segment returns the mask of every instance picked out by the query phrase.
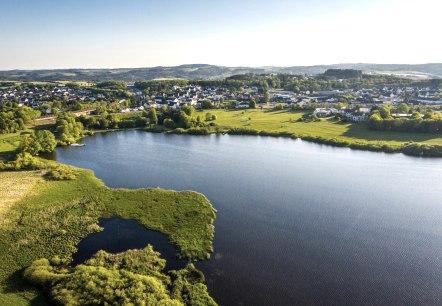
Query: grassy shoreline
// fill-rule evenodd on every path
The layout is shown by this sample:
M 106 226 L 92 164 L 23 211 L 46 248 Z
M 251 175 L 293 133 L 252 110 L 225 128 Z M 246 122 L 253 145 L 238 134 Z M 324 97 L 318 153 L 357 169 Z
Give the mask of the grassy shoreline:
M 91 130 L 91 134 L 111 132 L 125 130 L 145 130 L 151 132 L 160 133 L 164 132 L 168 133 L 198 135 L 208 135 L 213 133 L 269 136 L 274 137 L 287 137 L 340 147 L 347 147 L 352 149 L 391 153 L 401 153 L 412 156 L 437 157 L 442 157 L 442 138 L 439 134 L 419 133 L 410 133 L 369 130 L 366 123 L 356 123 L 342 122 L 333 118 L 321 119 L 317 121 L 301 121 L 302 117 L 309 112 L 303 111 L 274 111 L 254 109 L 240 110 L 226 110 L 212 109 L 214 110 L 196 111 L 193 116 L 195 120 L 197 116 L 204 118 L 207 113 L 216 116 L 216 120 L 209 122 L 209 126 L 205 128 L 198 128 L 166 130 L 162 125 L 150 128 L 128 128 L 97 130 Z M 18 151 L 20 137 L 20 133 L 0 135 L 0 161 L 12 160 Z
M 307 113 L 303 111 L 294 112 L 290 111 L 270 111 L 254 109 L 256 110 L 208 110 L 195 113 L 194 117 L 199 116 L 203 119 L 208 112 L 218 118 L 213 122 L 217 125 L 204 128 L 178 129 L 167 131 L 167 133 L 198 135 L 205 135 L 217 133 L 236 135 L 255 135 L 277 137 L 289 137 L 295 139 L 300 139 L 317 143 L 360 150 L 364 150 L 391 153 L 401 153 L 412 156 L 442 157 L 442 137 L 437 134 L 389 132 L 368 130 L 366 123 L 345 123 L 333 118 L 323 119 L 316 121 L 305 122 L 300 119 Z M 151 129 L 147 131 L 156 131 Z
M 2 220 L 0 227 L 0 295 L 0 305 L 28 305 L 32 303 L 44 305 L 47 303 L 40 293 L 22 279 L 22 270 L 37 259 L 58 256 L 69 259 L 76 250 L 76 246 L 81 239 L 91 233 L 99 230 L 98 219 L 102 217 L 116 216 L 127 219 L 135 219 L 147 228 L 164 233 L 178 247 L 180 254 L 194 260 L 208 258 L 213 249 L 212 245 L 214 230 L 215 210 L 205 196 L 195 192 L 188 191 L 180 192 L 158 189 L 142 189 L 132 190 L 107 188 L 90 170 L 77 169 L 77 179 L 66 181 L 51 181 L 44 179 L 44 171 L 0 172 L 0 177 L 3 186 L 0 203 Z M 5 192 L 14 186 L 21 192 L 15 192 L 15 198 Z M 24 176 L 30 181 L 27 186 L 20 187 Z

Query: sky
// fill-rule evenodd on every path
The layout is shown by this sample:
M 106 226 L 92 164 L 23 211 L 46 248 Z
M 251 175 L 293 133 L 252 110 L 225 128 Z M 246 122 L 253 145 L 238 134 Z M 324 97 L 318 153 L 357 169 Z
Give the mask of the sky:
M 0 0 L 0 70 L 25 69 L 88 68 L 117 68 L 167 66 L 201 63 L 228 66 L 287 66 L 350 63 L 410 64 L 442 62 L 442 45 L 440 16 L 442 1 L 438 0 L 224 0 L 55 0 Z

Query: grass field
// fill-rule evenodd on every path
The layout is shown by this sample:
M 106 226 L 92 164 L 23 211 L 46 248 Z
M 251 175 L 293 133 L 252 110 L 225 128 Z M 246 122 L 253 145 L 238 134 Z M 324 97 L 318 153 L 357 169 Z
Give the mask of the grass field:
M 442 136 L 435 134 L 387 132 L 369 130 L 365 123 L 343 123 L 332 118 L 326 119 L 322 119 L 317 122 L 297 122 L 306 112 L 277 111 L 255 110 L 247 109 L 249 110 L 236 110 L 232 111 L 220 110 L 209 110 L 202 112 L 196 112 L 195 116 L 199 115 L 204 121 L 205 113 L 210 113 L 218 117 L 214 122 L 222 128 L 243 128 L 254 129 L 260 131 L 281 132 L 285 132 L 296 135 L 301 138 L 307 136 L 342 139 L 351 142 L 357 141 L 361 142 L 376 143 L 380 142 L 398 146 L 410 141 L 428 144 L 432 144 L 442 145 Z
M 0 134 L 0 161 L 10 160 L 14 158 L 19 147 L 20 143 L 20 133 L 13 133 L 9 134 Z
M 97 221 L 101 217 L 118 216 L 137 220 L 148 228 L 159 231 L 167 235 L 171 241 L 177 245 L 181 253 L 193 259 L 207 258 L 212 250 L 213 226 L 215 211 L 204 196 L 193 192 L 178 192 L 156 189 L 125 190 L 108 188 L 89 171 L 78 169 L 77 179 L 70 181 L 49 181 L 43 178 L 41 171 L 14 172 L 0 172 L 0 180 L 2 184 L 0 191 L 0 216 L 2 221 L 0 225 L 0 295 L 0 305 L 46 305 L 45 300 L 41 294 L 22 280 L 22 270 L 36 259 L 49 258 L 58 255 L 63 258 L 69 258 L 76 250 L 75 246 L 82 238 L 99 229 Z

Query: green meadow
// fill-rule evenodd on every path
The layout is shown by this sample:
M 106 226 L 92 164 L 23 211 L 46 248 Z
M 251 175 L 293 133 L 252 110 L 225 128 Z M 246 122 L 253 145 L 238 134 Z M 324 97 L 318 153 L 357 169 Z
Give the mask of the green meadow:
M 302 122 L 298 120 L 307 113 L 303 111 L 294 112 L 285 110 L 281 111 L 272 111 L 256 109 L 249 109 L 245 110 L 235 110 L 231 111 L 223 110 L 208 110 L 201 112 L 196 112 L 195 116 L 199 116 L 204 120 L 206 112 L 218 116 L 214 123 L 224 129 L 240 128 L 241 129 L 250 129 L 267 132 L 282 133 L 293 134 L 300 138 L 319 137 L 327 139 L 338 139 L 350 142 L 360 142 L 376 144 L 381 142 L 393 146 L 400 146 L 409 141 L 432 145 L 442 145 L 442 137 L 436 134 L 414 133 L 386 132 L 369 130 L 365 123 L 349 123 L 342 122 L 333 118 L 321 119 L 317 121 Z
M 34 171 L 0 172 L 0 259 L 0 305 L 46 305 L 46 300 L 41 293 L 22 279 L 23 269 L 29 266 L 36 259 L 58 256 L 68 260 L 75 251 L 77 243 L 84 237 L 93 232 L 99 231 L 98 221 L 100 217 L 118 216 L 122 218 L 134 219 L 150 229 L 162 232 L 179 248 L 180 255 L 195 260 L 208 258 L 212 250 L 212 241 L 214 233 L 213 223 L 215 218 L 215 211 L 209 202 L 203 195 L 191 191 L 179 192 L 157 189 L 128 190 L 124 189 L 110 189 L 97 179 L 91 171 L 73 168 L 76 175 L 75 180 L 61 181 L 47 180 L 42 170 Z

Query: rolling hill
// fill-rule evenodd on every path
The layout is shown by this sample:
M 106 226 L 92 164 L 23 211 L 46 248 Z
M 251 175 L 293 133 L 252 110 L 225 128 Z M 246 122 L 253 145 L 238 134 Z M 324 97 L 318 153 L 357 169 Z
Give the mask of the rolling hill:
M 254 68 L 250 67 L 231 67 L 201 64 L 182 65 L 170 67 L 162 66 L 146 68 L 128 68 L 106 69 L 71 69 L 39 70 L 18 70 L 0 71 L 0 80 L 21 81 L 93 81 L 120 80 L 128 82 L 167 78 L 200 79 L 218 79 L 238 74 L 251 73 L 259 74 L 266 73 L 285 73 L 314 75 L 322 73 L 331 68 L 342 69 L 357 69 L 372 74 L 391 74 L 404 77 L 416 79 L 435 78 L 442 78 L 442 63 L 437 63 L 433 64 L 406 65 L 394 64 L 347 64 L 304 66 L 280 67 L 271 66 Z

